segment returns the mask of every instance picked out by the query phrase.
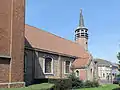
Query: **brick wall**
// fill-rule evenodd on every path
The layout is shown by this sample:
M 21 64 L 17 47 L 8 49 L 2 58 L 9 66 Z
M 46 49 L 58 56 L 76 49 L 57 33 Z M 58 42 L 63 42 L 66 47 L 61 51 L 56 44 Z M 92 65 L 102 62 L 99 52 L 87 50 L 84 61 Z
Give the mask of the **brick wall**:
M 3 56 L 10 55 L 10 42 L 11 28 L 11 0 L 0 0 L 0 55 L 5 55 Z
M 11 19 L 10 21 L 11 17 L 11 0 L 0 0 L 0 78 L 0 83 L 4 83 L 9 81 L 9 73 L 10 59 L 5 58 L 1 58 L 2 57 L 6 56 L 10 56 L 10 41 L 11 35 L 10 37 L 11 33 Z M 2 85 L 2 87 L 7 87 L 4 85 Z
M 12 62 L 11 72 L 12 76 L 11 77 L 12 82 L 23 82 L 23 77 L 24 73 L 23 72 L 24 68 L 23 70 L 24 66 L 24 33 L 25 25 L 24 21 L 25 23 L 24 18 L 24 0 L 13 0 L 13 14 L 12 29 L 12 50 L 11 55 L 12 59 L 11 64 Z
M 25 25 L 24 16 L 24 0 L 0 0 L 0 83 L 17 82 L 23 82 L 24 76 L 23 78 L 24 72 L 23 73 L 24 68 L 24 36 L 24 29 Z M 0 85 L 0 87 L 6 87 L 6 85 Z M 17 85 L 14 87 L 20 86 L 22 85 Z
M 87 80 L 86 76 L 87 72 L 86 74 L 86 69 L 80 69 L 80 79 L 83 80 Z
M 5 84 L 0 84 L 0 88 L 19 88 L 25 86 L 25 84 L 23 83 L 11 83 L 7 84 L 9 83 L 3 83 Z

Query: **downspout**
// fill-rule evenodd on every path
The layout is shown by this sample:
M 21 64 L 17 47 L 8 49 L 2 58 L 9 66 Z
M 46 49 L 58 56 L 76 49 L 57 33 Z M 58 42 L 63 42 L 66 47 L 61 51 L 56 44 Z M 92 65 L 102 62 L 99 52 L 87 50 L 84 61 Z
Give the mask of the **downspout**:
M 88 67 L 86 66 L 85 70 L 86 68 L 86 80 L 88 80 Z
M 11 79 L 12 77 L 11 72 L 12 72 L 11 68 L 12 70 L 12 35 L 13 23 L 13 0 L 12 0 L 11 5 L 11 36 L 10 49 L 10 55 L 11 57 L 9 70 L 9 79 L 8 88 L 10 88 Z
M 60 64 L 59 63 L 60 69 L 60 78 L 62 78 L 62 62 L 60 54 L 58 60 Z
M 87 77 L 88 75 L 89 69 L 88 71 L 90 64 L 91 66 L 92 59 L 93 59 L 92 55 L 88 52 L 87 52 L 89 55 L 89 60 L 90 60 L 88 64 L 86 65 L 87 71 Z M 92 74 L 92 77 L 90 75 L 90 80 L 91 78 L 93 79 L 94 78 Z M 88 81 L 88 76 L 87 79 Z

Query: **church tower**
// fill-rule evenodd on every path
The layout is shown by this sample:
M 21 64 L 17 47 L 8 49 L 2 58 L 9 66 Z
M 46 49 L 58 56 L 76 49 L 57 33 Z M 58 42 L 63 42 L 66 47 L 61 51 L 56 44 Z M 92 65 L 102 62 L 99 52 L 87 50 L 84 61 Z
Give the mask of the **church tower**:
M 75 42 L 79 44 L 85 48 L 85 50 L 88 50 L 88 30 L 85 26 L 84 23 L 84 19 L 82 13 L 82 8 L 80 11 L 80 16 L 79 25 L 75 31 Z

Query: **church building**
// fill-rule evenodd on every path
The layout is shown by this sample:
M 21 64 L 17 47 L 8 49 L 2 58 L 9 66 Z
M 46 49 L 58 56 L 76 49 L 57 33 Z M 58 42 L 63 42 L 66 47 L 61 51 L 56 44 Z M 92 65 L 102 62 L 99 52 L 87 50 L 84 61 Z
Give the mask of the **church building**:
M 67 77 L 71 72 L 72 74 L 72 68 L 79 77 L 79 78 L 83 80 L 92 80 L 93 78 L 93 64 L 91 63 L 92 59 L 92 57 L 90 53 L 88 51 L 88 30 L 84 25 L 84 21 L 82 13 L 82 11 L 81 9 L 80 15 L 80 19 L 78 28 L 75 31 L 75 42 L 71 41 L 61 37 L 42 30 L 32 26 L 26 25 L 25 26 L 25 55 L 24 53 L 25 59 L 25 79 L 28 84 L 31 84 L 34 79 L 39 79 L 48 78 L 46 79 L 52 78 L 56 79 L 61 78 L 67 78 Z

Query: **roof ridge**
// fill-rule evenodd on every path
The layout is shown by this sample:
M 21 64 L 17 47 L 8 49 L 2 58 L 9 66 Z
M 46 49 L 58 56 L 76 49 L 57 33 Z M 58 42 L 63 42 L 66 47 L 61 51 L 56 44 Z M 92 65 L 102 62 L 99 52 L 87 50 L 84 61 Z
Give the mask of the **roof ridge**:
M 96 60 L 100 60 L 108 62 L 112 64 L 112 62 L 108 60 L 97 58 L 93 59 Z
M 34 28 L 39 31 L 40 30 L 47 33 L 57 37 L 68 41 L 75 44 L 80 46 L 81 48 L 82 46 L 81 45 L 71 40 L 69 40 L 67 39 L 54 34 L 42 29 L 36 27 L 31 25 L 25 24 L 26 25 L 31 27 Z M 83 49 L 84 49 L 85 48 L 83 48 Z

